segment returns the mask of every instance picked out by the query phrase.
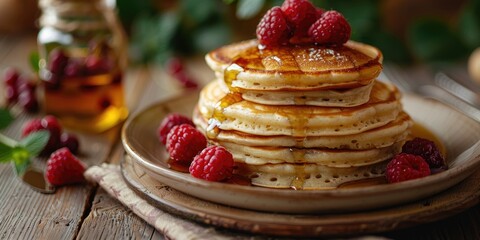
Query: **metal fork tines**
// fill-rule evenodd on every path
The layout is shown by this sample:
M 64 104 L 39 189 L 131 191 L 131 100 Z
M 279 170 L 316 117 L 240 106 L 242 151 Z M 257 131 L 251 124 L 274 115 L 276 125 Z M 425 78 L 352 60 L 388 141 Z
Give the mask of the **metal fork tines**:
M 436 85 L 427 69 L 420 68 L 412 69 L 406 70 L 394 65 L 389 65 L 384 68 L 384 73 L 389 81 L 397 85 L 402 91 L 419 95 L 437 100 L 454 108 L 475 120 L 480 122 L 480 110 L 467 102 L 460 97 L 456 96 L 456 92 L 450 92 Z
M 442 72 L 439 72 L 435 74 L 434 82 L 438 85 L 438 86 L 456 96 L 469 103 L 475 107 L 480 109 L 480 95 L 465 87 L 446 74 Z

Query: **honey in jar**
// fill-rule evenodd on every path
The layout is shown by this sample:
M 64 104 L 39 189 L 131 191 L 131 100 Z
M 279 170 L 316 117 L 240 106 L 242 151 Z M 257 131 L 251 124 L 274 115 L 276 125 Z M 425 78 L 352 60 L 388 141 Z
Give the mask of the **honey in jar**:
M 120 123 L 127 117 L 128 113 L 124 100 L 123 73 L 126 65 L 125 46 L 123 36 L 111 7 L 100 0 L 41 0 L 39 4 L 43 11 L 40 21 L 42 28 L 38 35 L 38 41 L 41 59 L 39 64 L 40 68 L 39 76 L 41 81 L 44 112 L 57 116 L 64 126 L 81 130 L 96 132 L 102 132 Z

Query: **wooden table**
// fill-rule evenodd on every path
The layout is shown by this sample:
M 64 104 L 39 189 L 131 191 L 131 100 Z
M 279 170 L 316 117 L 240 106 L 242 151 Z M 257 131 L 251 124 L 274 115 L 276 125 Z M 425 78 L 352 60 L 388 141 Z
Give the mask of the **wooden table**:
M 163 239 L 163 235 L 147 224 L 100 188 L 89 184 L 70 186 L 59 188 L 55 194 L 42 194 L 32 190 L 17 179 L 10 164 L 0 164 L 0 239 Z M 451 217 L 438 221 L 392 232 L 371 234 L 375 236 L 399 239 L 480 239 L 480 203 L 462 212 L 456 213 Z M 126 84 L 128 104 L 133 113 L 154 102 L 166 99 L 179 93 L 181 88 L 160 69 L 156 68 L 142 68 L 129 70 Z M 80 157 L 90 165 L 99 164 L 103 162 L 117 163 L 123 151 L 118 139 L 119 127 L 106 133 L 98 135 L 81 134 L 82 149 L 88 149 L 87 153 Z M 0 71 L 9 66 L 14 66 L 29 73 L 28 58 L 29 54 L 36 49 L 35 35 L 23 35 L 21 36 L 0 36 Z M 189 62 L 188 66 L 196 75 L 204 83 L 212 79 L 213 75 L 206 67 L 202 59 L 198 58 Z M 36 116 L 21 114 L 13 124 L 1 132 L 19 140 L 21 124 L 30 118 Z M 4 94 L 2 85 L 0 93 L 0 98 Z M 42 160 L 38 160 L 36 164 L 43 165 Z

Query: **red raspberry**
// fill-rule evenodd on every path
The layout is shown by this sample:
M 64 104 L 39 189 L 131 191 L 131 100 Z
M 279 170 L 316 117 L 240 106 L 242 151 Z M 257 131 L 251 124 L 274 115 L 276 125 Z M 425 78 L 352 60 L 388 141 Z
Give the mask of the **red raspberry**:
M 4 79 L 5 86 L 16 87 L 17 85 L 17 81 L 20 75 L 18 71 L 14 68 L 9 68 L 5 70 L 4 75 Z
M 157 130 L 157 133 L 160 141 L 165 145 L 167 140 L 167 136 L 171 129 L 175 126 L 183 124 L 188 124 L 192 126 L 195 126 L 191 119 L 187 117 L 177 113 L 173 113 L 166 116 L 161 123 Z
M 52 153 L 47 162 L 46 173 L 46 177 L 49 183 L 57 186 L 70 184 L 83 182 L 85 180 L 83 174 L 86 168 L 84 164 L 73 155 L 68 148 L 62 148 Z
M 233 175 L 233 168 L 234 162 L 232 154 L 223 147 L 219 146 L 210 146 L 202 151 L 202 152 L 195 157 L 189 168 L 189 171 L 191 175 L 197 178 L 204 179 L 210 181 L 222 181 L 229 178 Z
M 385 175 L 388 181 L 388 182 L 392 183 L 405 181 L 420 178 L 431 175 L 430 169 L 428 164 L 422 157 L 410 154 L 400 153 L 395 156 L 387 165 Z
M 312 37 L 314 42 L 321 44 L 342 44 L 348 41 L 350 37 L 351 31 L 350 26 L 346 20 L 343 15 L 336 11 L 327 11 L 322 14 L 321 18 L 316 21 L 309 29 L 308 34 Z
M 260 44 L 265 45 L 279 45 L 287 43 L 291 35 L 291 31 L 286 18 L 280 7 L 277 6 L 270 9 L 263 17 L 258 25 L 256 30 L 256 34 Z
M 50 52 L 49 57 L 49 62 L 48 69 L 49 69 L 51 73 L 59 75 L 63 74 L 64 69 L 68 62 L 69 58 L 61 48 L 55 48 Z
M 294 28 L 294 36 L 298 38 L 308 37 L 308 31 L 310 27 L 321 15 L 318 14 L 316 8 L 307 0 L 287 0 L 282 4 L 281 9 L 288 20 Z
M 426 139 L 420 138 L 416 138 L 406 142 L 402 148 L 402 152 L 406 153 L 420 156 L 425 159 L 431 168 L 446 168 L 446 163 L 443 157 L 434 142 Z
M 42 119 L 33 119 L 23 125 L 22 133 L 22 137 L 25 137 L 31 133 L 41 130 L 48 130 L 50 134 L 50 137 L 47 144 L 40 154 L 43 155 L 47 155 L 58 149 L 60 146 L 60 135 L 62 130 L 60 125 L 56 118 L 52 116 L 46 116 Z
M 190 164 L 195 156 L 202 150 L 207 146 L 207 141 L 204 135 L 194 127 L 188 124 L 181 124 L 173 127 L 167 136 L 167 141 L 166 146 L 172 160 L 181 164 Z

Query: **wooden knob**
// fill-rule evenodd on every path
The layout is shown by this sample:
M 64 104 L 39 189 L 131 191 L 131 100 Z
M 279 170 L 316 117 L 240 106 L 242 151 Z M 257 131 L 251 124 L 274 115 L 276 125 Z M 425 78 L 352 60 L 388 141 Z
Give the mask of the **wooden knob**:
M 470 56 L 468 64 L 468 70 L 471 78 L 478 84 L 480 84 L 480 47 L 477 48 L 477 49 L 473 51 L 473 52 Z

